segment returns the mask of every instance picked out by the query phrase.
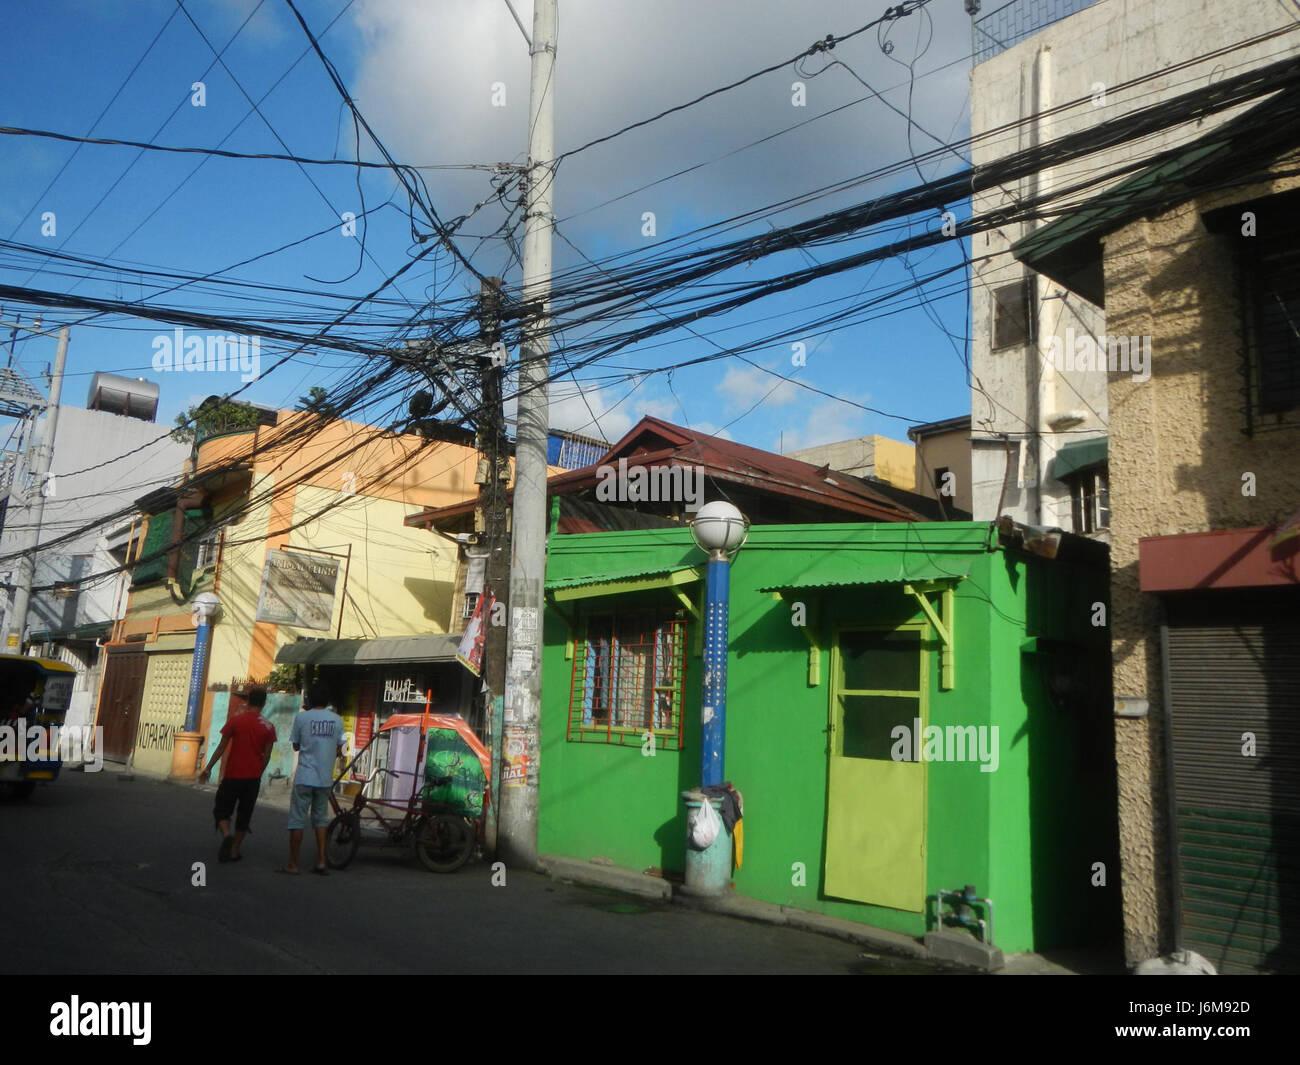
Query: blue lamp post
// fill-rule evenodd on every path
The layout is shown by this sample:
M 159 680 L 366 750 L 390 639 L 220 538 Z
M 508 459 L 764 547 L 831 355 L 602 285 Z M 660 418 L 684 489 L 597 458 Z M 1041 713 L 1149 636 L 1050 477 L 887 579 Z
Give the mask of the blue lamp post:
M 194 733 L 198 727 L 202 696 L 203 682 L 208 662 L 212 622 L 221 602 L 213 593 L 201 593 L 194 599 L 193 608 L 198 622 L 184 729 L 185 733 Z
M 698 546 L 708 553 L 704 641 L 704 681 L 702 711 L 701 782 L 703 786 L 721 785 L 724 779 L 727 654 L 729 641 L 729 612 L 730 560 L 747 539 L 749 522 L 733 504 L 723 501 L 713 501 L 701 507 L 692 522 L 692 534 Z
M 196 638 L 184 727 L 173 735 L 173 743 L 171 776 L 178 779 L 192 779 L 197 772 L 202 737 L 198 730 L 202 702 L 203 684 L 209 659 L 212 624 L 221 603 L 215 594 L 204 592 L 195 597 L 193 604 L 196 627 Z

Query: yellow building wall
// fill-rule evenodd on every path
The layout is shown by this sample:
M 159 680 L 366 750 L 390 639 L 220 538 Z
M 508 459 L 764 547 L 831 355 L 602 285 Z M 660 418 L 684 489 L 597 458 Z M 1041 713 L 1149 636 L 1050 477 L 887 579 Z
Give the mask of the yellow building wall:
M 342 559 L 334 622 L 336 632 L 341 618 L 343 639 L 447 632 L 457 576 L 458 553 L 454 543 L 423 530 L 404 527 L 402 520 L 412 510 L 406 502 L 360 495 L 346 497 L 325 489 L 307 486 L 298 489 L 295 499 L 295 520 L 300 520 L 335 501 L 343 504 L 293 532 L 290 546 L 345 554 L 352 549 L 344 588 Z M 326 635 L 281 625 L 281 644 L 301 635 Z
M 194 637 L 178 635 L 161 637 L 149 655 L 140 713 L 137 728 L 133 766 L 144 772 L 165 775 L 171 771 L 174 734 L 182 729 L 187 705 L 193 656 Z
M 215 495 L 214 517 L 251 499 L 255 505 L 235 524 L 226 526 L 218 569 L 203 576 L 192 591 L 214 591 L 223 605 L 214 627 L 199 729 L 206 735 L 210 719 L 214 685 L 269 674 L 278 648 L 300 637 L 353 638 L 445 632 L 452 617 L 458 563 L 456 545 L 424 530 L 406 528 L 402 519 L 421 508 L 451 505 L 476 494 L 477 453 L 471 448 L 383 434 L 371 427 L 344 421 L 323 422 L 306 413 L 281 411 L 278 425 L 209 439 L 199 448 L 197 472 L 244 463 L 252 479 L 245 493 L 237 476 Z M 183 726 L 195 634 L 190 601 L 178 603 L 165 583 L 133 590 L 117 638 L 144 633 L 151 656 L 136 740 L 136 765 L 144 772 L 167 774 L 171 769 L 172 735 Z M 334 613 L 329 630 L 312 630 L 255 621 L 267 549 L 317 549 L 341 556 Z M 300 438 L 279 443 L 305 419 L 312 430 Z
M 909 443 L 905 443 L 881 436 L 873 436 L 874 460 L 874 476 L 896 487 L 909 491 L 914 491 L 916 472 L 915 448 Z

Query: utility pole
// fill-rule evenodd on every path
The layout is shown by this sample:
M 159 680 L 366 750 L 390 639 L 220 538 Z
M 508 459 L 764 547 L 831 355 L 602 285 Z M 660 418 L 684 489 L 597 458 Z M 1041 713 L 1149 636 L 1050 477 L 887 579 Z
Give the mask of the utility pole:
M 499 793 L 498 855 L 510 866 L 531 869 L 536 865 L 538 846 L 538 779 L 540 750 L 542 619 L 548 517 L 546 485 L 547 466 L 549 342 L 549 302 L 551 274 L 554 68 L 556 52 L 557 0 L 535 0 L 532 39 L 528 154 L 522 296 L 526 310 L 520 354 L 509 622 L 509 653 L 504 711 L 505 759 Z
M 33 448 L 34 458 L 32 468 L 35 484 L 35 497 L 27 507 L 28 545 L 18 560 L 13 606 L 5 642 L 5 651 L 20 651 L 34 578 L 36 553 L 39 546 L 48 476 L 51 465 L 70 330 L 65 326 L 60 328 L 44 431 L 41 444 Z M 38 328 L 24 327 L 48 336 L 52 335 Z
M 507 463 L 502 381 L 504 374 L 503 348 L 499 347 L 500 278 L 487 278 L 481 288 L 481 336 L 492 352 L 481 373 L 482 412 L 479 419 L 479 450 L 485 457 L 480 481 L 479 508 L 483 544 L 487 551 L 485 579 L 480 598 L 486 606 L 482 621 L 486 629 L 482 667 L 482 692 L 491 698 L 486 710 L 492 758 L 491 813 L 485 820 L 486 850 L 495 857 L 500 809 L 500 784 L 506 667 L 506 627 L 494 621 L 507 617 L 510 587 L 510 546 L 506 503 Z

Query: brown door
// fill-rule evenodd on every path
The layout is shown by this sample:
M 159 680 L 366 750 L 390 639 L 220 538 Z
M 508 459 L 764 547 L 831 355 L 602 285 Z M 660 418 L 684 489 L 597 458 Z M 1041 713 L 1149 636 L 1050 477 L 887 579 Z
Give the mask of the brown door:
M 147 655 L 142 651 L 109 649 L 106 656 L 105 671 L 97 722 L 104 730 L 104 757 L 118 761 L 125 761 L 133 748 L 142 699 L 147 667 Z

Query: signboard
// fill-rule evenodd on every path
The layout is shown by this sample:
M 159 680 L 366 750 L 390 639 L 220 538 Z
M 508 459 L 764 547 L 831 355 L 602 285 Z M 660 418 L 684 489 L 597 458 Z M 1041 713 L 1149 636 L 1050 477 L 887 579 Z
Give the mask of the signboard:
M 490 593 L 486 596 L 480 595 L 472 617 L 462 637 L 457 654 L 457 659 L 476 676 L 480 676 L 484 651 L 487 622 L 491 615 L 495 599 Z
M 267 552 L 259 601 L 255 620 L 310 629 L 327 630 L 331 627 L 339 563 L 336 558 L 274 549 Z

